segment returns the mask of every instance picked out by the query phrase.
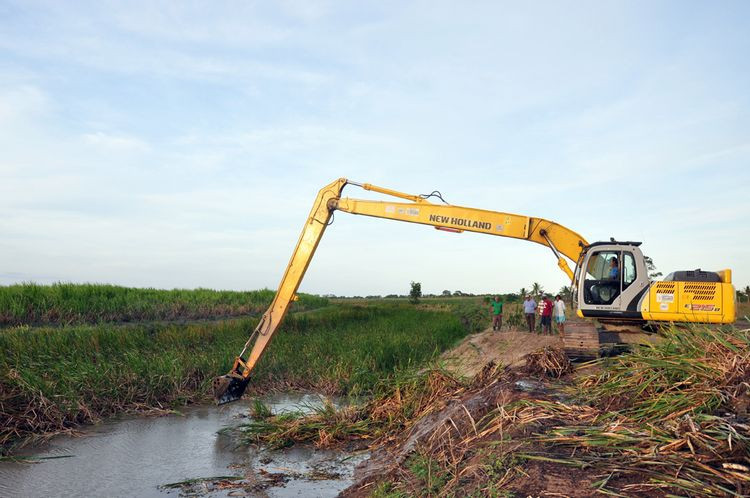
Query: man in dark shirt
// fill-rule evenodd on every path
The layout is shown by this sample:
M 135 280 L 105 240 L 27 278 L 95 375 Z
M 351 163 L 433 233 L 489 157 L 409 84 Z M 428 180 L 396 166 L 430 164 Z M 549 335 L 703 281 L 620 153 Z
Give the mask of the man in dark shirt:
M 540 304 L 541 312 L 541 322 L 542 330 L 544 334 L 552 334 L 551 323 L 551 319 L 554 305 L 552 301 L 550 300 L 548 295 L 544 295 L 542 300 Z

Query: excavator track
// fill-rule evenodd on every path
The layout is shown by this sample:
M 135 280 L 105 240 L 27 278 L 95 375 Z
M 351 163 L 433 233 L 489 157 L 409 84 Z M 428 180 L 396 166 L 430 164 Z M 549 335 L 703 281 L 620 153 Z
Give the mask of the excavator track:
M 596 326 L 592 323 L 580 321 L 582 322 L 570 322 L 565 324 L 565 331 L 563 339 L 564 349 L 569 358 L 576 360 L 589 360 L 598 358 L 600 354 L 600 345 L 599 332 Z

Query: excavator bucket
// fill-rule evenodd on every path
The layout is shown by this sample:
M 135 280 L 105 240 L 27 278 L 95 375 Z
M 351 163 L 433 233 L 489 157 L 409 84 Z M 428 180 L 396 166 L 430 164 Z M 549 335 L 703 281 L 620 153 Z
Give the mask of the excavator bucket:
M 220 405 L 238 400 L 241 398 L 249 382 L 249 378 L 245 378 L 235 375 L 229 374 L 221 376 L 215 378 L 213 382 L 213 390 L 214 398 L 217 404 Z

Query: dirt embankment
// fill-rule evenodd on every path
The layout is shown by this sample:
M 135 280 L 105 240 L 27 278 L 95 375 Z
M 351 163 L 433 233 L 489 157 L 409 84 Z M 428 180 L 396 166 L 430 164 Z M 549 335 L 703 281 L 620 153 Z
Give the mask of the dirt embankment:
M 516 330 L 509 330 L 498 332 L 488 329 L 480 333 L 467 336 L 459 345 L 443 354 L 442 358 L 447 369 L 458 376 L 468 378 L 474 377 L 490 362 L 507 367 L 519 367 L 524 365 L 526 356 L 530 353 L 549 347 L 562 347 L 562 339 L 556 335 L 543 335 Z
M 460 382 L 441 371 L 430 371 L 407 420 L 374 442 L 371 457 L 355 469 L 355 482 L 342 496 L 596 496 L 601 493 L 623 496 L 664 496 L 676 494 L 694 496 L 748 496 L 750 486 L 750 418 L 747 409 L 750 392 L 750 338 L 741 331 L 723 333 L 709 328 L 668 333 L 663 345 L 621 356 L 587 376 L 580 366 L 574 374 L 557 338 L 516 331 L 499 333 L 487 331 L 469 337 L 442 358 L 453 375 L 474 379 Z
M 510 436 L 519 434 L 502 419 L 488 426 L 485 420 L 500 408 L 528 400 L 541 400 L 553 403 L 559 400 L 561 395 L 544 382 L 527 373 L 532 366 L 538 366 L 540 356 L 551 357 L 553 363 L 562 356 L 563 371 L 569 368 L 566 357 L 558 354 L 563 343 L 558 336 L 540 335 L 516 330 L 496 332 L 489 329 L 465 338 L 459 345 L 442 356 L 445 368 L 458 377 L 472 380 L 467 387 L 457 388 L 424 413 L 400 434 L 392 436 L 388 442 L 375 448 L 370 458 L 359 465 L 355 471 L 355 483 L 343 492 L 342 496 L 369 496 L 386 483 L 397 483 L 397 490 L 409 493 L 439 495 L 448 486 L 455 492 L 457 487 L 469 493 L 492 494 L 492 490 L 481 485 L 486 479 L 487 462 L 495 457 L 500 463 L 519 446 L 513 442 L 504 443 Z M 499 482 L 506 490 L 537 494 L 555 493 L 559 496 L 587 496 L 594 478 L 584 472 L 547 462 L 535 461 L 525 465 L 525 476 L 512 475 L 510 461 L 506 466 L 507 477 L 516 481 L 510 488 Z M 435 466 L 433 478 L 415 477 L 423 461 Z M 476 448 L 500 443 L 499 450 L 494 454 Z M 443 472 L 447 467 L 454 470 L 453 474 Z M 530 354 L 535 360 L 528 362 Z

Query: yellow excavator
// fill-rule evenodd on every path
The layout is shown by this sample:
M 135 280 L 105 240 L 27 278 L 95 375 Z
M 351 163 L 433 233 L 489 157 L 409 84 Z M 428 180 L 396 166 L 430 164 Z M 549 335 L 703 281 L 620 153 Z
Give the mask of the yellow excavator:
M 240 399 L 249 381 L 251 373 L 296 297 L 296 293 L 321 238 L 335 211 L 433 226 L 440 230 L 457 233 L 465 231 L 527 240 L 549 247 L 559 267 L 571 280 L 577 317 L 594 319 L 616 336 L 618 328 L 664 322 L 727 324 L 735 322 L 736 293 L 731 281 L 731 269 L 715 272 L 698 270 L 673 272 L 662 281 L 650 281 L 646 262 L 637 242 L 610 241 L 589 243 L 579 234 L 561 225 L 545 219 L 446 204 L 438 192 L 427 195 L 412 195 L 368 184 L 361 184 L 341 178 L 320 189 L 274 298 L 228 373 L 215 379 L 213 385 L 215 398 L 218 405 Z M 598 355 L 601 331 L 590 320 L 565 324 L 564 348 L 570 356 L 584 358 Z M 398 202 L 363 200 L 340 197 L 347 184 L 403 200 Z M 434 197 L 443 203 L 432 202 Z M 573 270 L 567 261 L 574 263 Z

